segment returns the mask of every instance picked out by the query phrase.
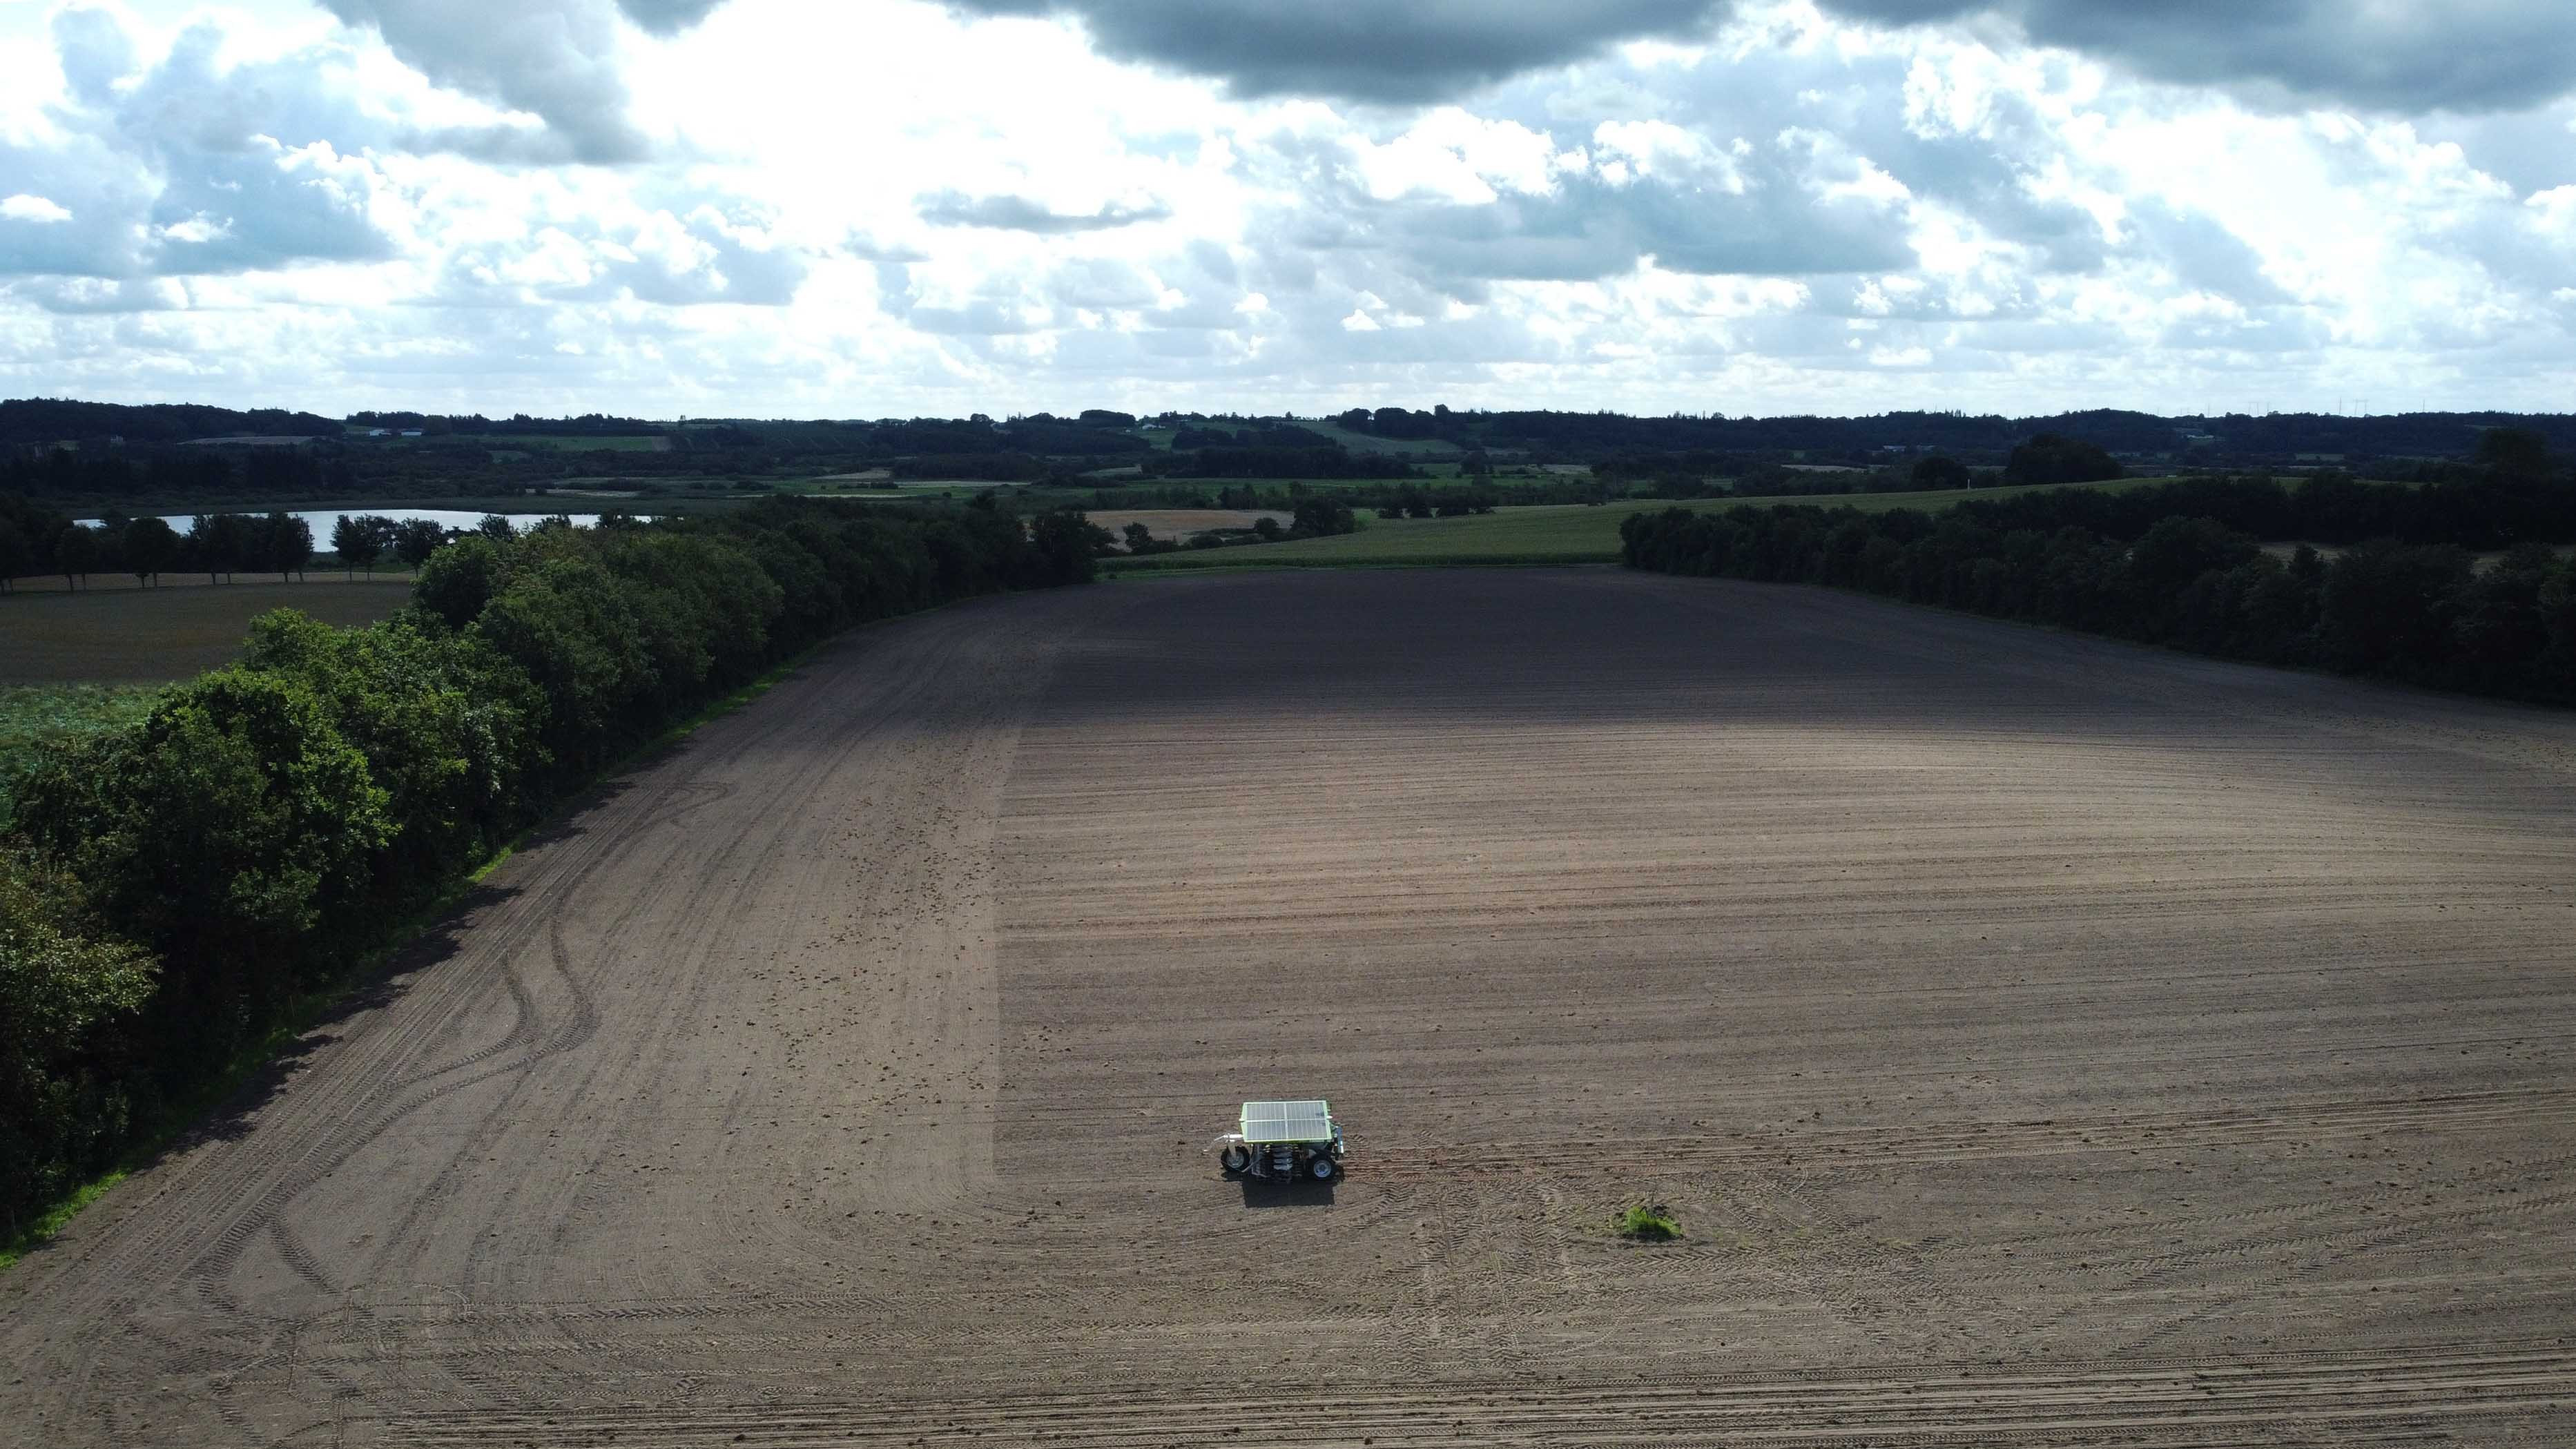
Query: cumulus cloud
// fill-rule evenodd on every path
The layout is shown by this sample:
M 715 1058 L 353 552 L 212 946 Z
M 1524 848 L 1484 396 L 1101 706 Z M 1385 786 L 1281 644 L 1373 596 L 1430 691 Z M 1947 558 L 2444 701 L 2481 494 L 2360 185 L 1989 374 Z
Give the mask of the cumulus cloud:
M 267 404 L 844 416 L 1114 405 L 1328 409 L 1358 403 L 1783 410 L 2225 404 L 2259 376 L 2262 400 L 2287 408 L 2362 391 L 2478 405 L 2555 405 L 2576 380 L 2576 97 L 2522 112 L 2402 117 L 2460 56 L 2354 60 L 2409 35 L 2395 5 L 2348 6 L 2351 33 L 2308 69 L 2260 60 L 2327 12 L 2302 0 L 2100 8 L 2082 29 L 2072 0 L 1638 0 L 1599 7 L 1417 0 L 1292 12 L 1239 0 L 984 0 L 846 7 L 712 0 L 316 0 L 360 29 L 331 31 L 288 0 L 253 0 L 167 29 L 120 12 L 0 5 L 0 67 L 41 56 L 0 100 L 0 389 L 143 399 L 174 392 Z M 2154 12 L 2208 26 L 2205 85 L 2142 38 Z M 2498 0 L 2460 0 L 2460 35 L 2529 39 Z M 873 105 L 849 104 L 850 57 L 884 57 Z M 987 24 L 1004 13 L 1079 22 Z
M 2153 4 L 2132 0 L 1817 0 L 1825 11 L 1889 26 L 1983 20 L 2012 27 L 2034 42 L 2090 54 L 2162 81 L 2254 87 L 2290 99 L 2401 113 L 2506 111 L 2530 106 L 2576 91 L 2576 9 L 2561 0 L 2467 0 L 2452 4 L 2358 3 L 2354 0 L 2175 0 Z
M 126 278 L 165 274 L 228 274 L 320 261 L 367 261 L 391 255 L 392 243 L 372 214 L 383 177 L 373 164 L 342 149 L 382 135 L 383 126 L 357 112 L 343 92 L 346 57 L 327 46 L 239 66 L 223 64 L 224 32 L 207 23 L 183 30 L 160 61 L 146 67 L 122 26 L 103 10 L 66 10 L 52 27 L 69 94 L 51 113 L 51 136 L 0 140 L 0 167 L 29 189 L 0 204 L 0 274 Z
M 1082 21 L 1098 47 L 1111 56 L 1222 79 L 1238 95 L 1304 94 L 1389 102 L 1418 102 L 1446 98 L 1519 73 L 1586 59 L 1622 41 L 1703 33 L 1728 8 L 1723 0 L 1605 0 L 1569 5 L 1557 0 L 1316 0 L 1291 6 L 1271 0 L 950 0 L 953 9 L 979 15 L 1071 14 Z
M 1058 212 L 1031 198 L 1014 194 L 971 196 L 954 190 L 921 197 L 917 208 L 922 219 L 934 225 L 975 227 L 1052 235 L 1113 229 L 1168 218 L 1170 209 L 1157 204 L 1132 205 L 1111 201 L 1089 212 Z
M 674 34 L 704 20 L 723 0 L 350 0 L 318 0 L 346 25 L 375 30 L 397 57 L 439 86 L 539 118 L 546 129 L 534 137 L 511 127 L 453 128 L 422 133 L 424 142 L 503 162 L 619 164 L 638 162 L 651 153 L 651 143 L 629 118 L 629 92 L 619 66 L 617 29 L 620 16 L 657 36 Z
M 440 299 L 452 305 L 488 307 L 527 303 L 635 301 L 674 308 L 716 303 L 775 307 L 791 302 L 810 269 L 806 256 L 774 238 L 755 218 L 734 216 L 709 203 L 680 212 L 661 208 L 610 219 L 563 218 L 524 235 L 458 249 L 447 258 Z
M 0 199 L 0 219 L 43 224 L 67 222 L 72 220 L 72 212 L 48 198 L 20 192 Z
M 1760 145 L 1710 146 L 1675 130 L 1668 134 L 1612 124 L 1595 133 L 1590 153 L 1559 164 L 1542 184 L 1469 198 L 1343 194 L 1337 233 L 1308 233 L 1313 243 L 1389 249 L 1434 287 L 1467 298 L 1481 297 L 1488 281 L 1588 281 L 1623 273 L 1649 261 L 1667 271 L 1696 274 L 1789 276 L 1903 268 L 1913 262 L 1901 206 L 1903 187 L 1862 185 L 1863 164 L 1815 134 L 1785 133 Z

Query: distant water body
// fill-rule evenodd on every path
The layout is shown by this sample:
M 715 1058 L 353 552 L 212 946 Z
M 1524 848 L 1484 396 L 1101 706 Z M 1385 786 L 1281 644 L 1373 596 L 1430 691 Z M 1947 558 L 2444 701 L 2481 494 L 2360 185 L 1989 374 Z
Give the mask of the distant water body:
M 292 510 L 290 515 L 305 520 L 317 542 L 327 546 L 332 529 L 340 516 L 374 515 L 401 521 L 428 519 L 447 529 L 472 530 L 487 514 L 455 510 L 392 508 Z M 170 526 L 184 534 L 190 528 L 194 514 L 161 515 Z M 575 527 L 593 527 L 600 515 L 593 513 L 566 514 Z M 507 515 L 522 531 L 550 515 Z M 264 516 L 265 510 L 234 509 L 223 511 Z M 95 517 L 74 521 L 94 528 L 101 521 Z

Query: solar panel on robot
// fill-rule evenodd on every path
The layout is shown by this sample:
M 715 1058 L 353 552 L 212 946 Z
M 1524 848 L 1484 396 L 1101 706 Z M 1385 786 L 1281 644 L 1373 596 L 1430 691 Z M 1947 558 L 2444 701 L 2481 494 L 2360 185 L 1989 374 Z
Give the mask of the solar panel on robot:
M 1220 1136 L 1216 1144 L 1221 1162 L 1229 1175 L 1330 1181 L 1340 1174 L 1348 1149 L 1324 1099 L 1248 1101 L 1242 1104 L 1237 1131 Z

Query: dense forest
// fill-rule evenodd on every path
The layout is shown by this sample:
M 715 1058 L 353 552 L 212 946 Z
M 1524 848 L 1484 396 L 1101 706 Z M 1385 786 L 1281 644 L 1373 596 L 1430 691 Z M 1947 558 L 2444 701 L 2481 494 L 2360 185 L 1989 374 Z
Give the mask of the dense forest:
M 2576 416 L 2430 412 L 2366 417 L 2290 413 L 2177 418 L 2113 409 L 2030 417 L 1913 412 L 1839 418 L 1374 408 L 1314 419 L 1112 412 L 863 420 L 646 420 L 594 414 L 563 418 L 363 412 L 337 422 L 305 413 L 170 405 L 142 407 L 38 399 L 0 402 L 0 491 L 90 511 L 149 503 L 169 513 L 203 502 L 387 502 L 511 494 L 613 479 L 620 488 L 752 493 L 882 469 L 887 477 L 1102 491 L 1192 483 L 1491 479 L 1517 502 L 1565 501 L 1580 488 L 1677 497 L 1884 490 L 1915 485 L 1919 464 L 1947 464 L 1934 486 L 1964 487 L 2046 436 L 2095 451 L 2131 472 L 2332 468 L 2413 482 L 2450 475 L 2492 430 L 2515 429 L 2562 453 L 2576 453 Z M 1591 470 L 1579 484 L 1538 470 Z
M 1789 505 L 1698 513 L 1676 508 L 1623 521 L 1623 557 L 1630 567 L 1676 574 L 1814 583 L 2273 664 L 2316 666 L 2440 687 L 2559 702 L 2576 701 L 2576 562 L 2554 546 L 2576 540 L 2576 487 L 2563 478 L 2506 473 L 2420 487 L 2315 477 L 2286 487 L 2268 477 L 2195 480 L 2122 490 L 2067 490 L 1961 504 L 1935 513 Z M 2262 544 L 2298 539 L 2285 557 Z
M 411 609 L 368 629 L 336 629 L 284 610 L 258 622 L 241 663 L 161 692 L 141 722 L 41 754 L 11 785 L 16 817 L 0 835 L 0 1241 L 42 1207 L 175 1120 L 319 991 L 556 802 L 675 721 L 840 627 L 970 595 L 1088 580 L 1095 531 L 1073 512 L 1023 521 L 982 506 L 927 513 L 871 512 L 778 500 L 721 519 L 467 535 L 441 547 L 423 564 Z

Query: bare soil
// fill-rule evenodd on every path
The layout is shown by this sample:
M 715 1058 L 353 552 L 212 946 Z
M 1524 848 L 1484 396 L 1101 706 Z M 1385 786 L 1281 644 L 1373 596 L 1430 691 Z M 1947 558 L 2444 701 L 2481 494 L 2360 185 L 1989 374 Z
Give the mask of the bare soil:
M 0 599 L 0 685 L 67 683 L 164 683 L 221 667 L 239 658 L 252 621 L 275 608 L 293 608 L 333 624 L 362 625 L 390 616 L 411 601 L 409 572 L 387 570 L 350 581 L 339 573 L 315 573 L 295 582 L 257 580 L 247 574 L 219 586 L 174 575 L 158 588 L 134 588 L 131 576 L 94 575 L 90 586 L 68 593 L 60 580 L 19 580 L 17 591 Z
M 612 791 L 496 873 L 484 900 L 311 1043 L 282 1078 L 0 1280 L 0 1421 L 30 1444 L 2135 1444 L 2562 1443 L 2576 1437 L 2575 718 L 2207 662 L 1805 589 L 1584 572 L 1239 574 L 989 601 L 866 632 Z M 1242 1097 L 1329 1095 L 1359 1154 L 1336 1189 L 1273 1191 L 1222 1179 L 1205 1147 Z M 1633 1245 L 1609 1230 L 1624 1204 L 1661 1204 L 1687 1236 Z

